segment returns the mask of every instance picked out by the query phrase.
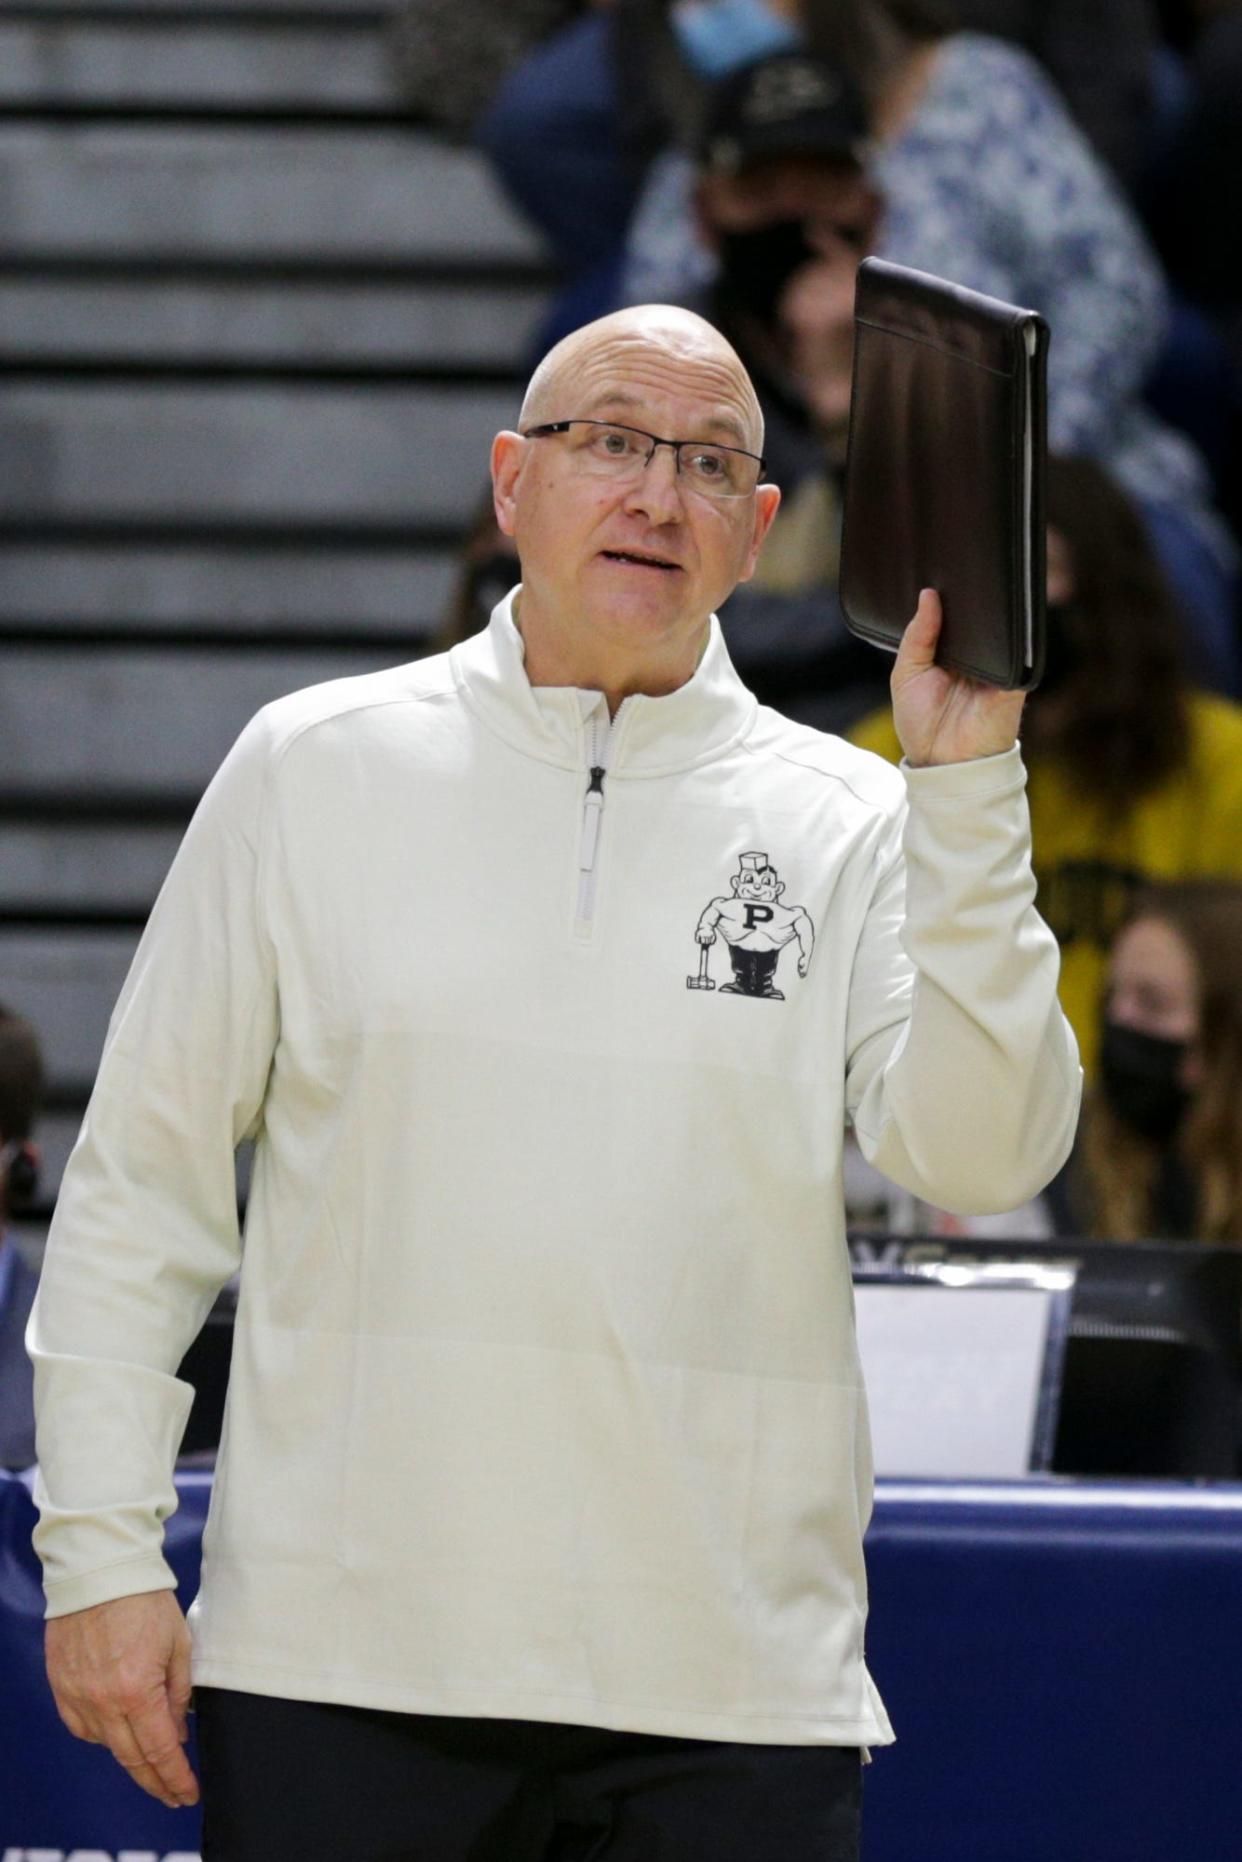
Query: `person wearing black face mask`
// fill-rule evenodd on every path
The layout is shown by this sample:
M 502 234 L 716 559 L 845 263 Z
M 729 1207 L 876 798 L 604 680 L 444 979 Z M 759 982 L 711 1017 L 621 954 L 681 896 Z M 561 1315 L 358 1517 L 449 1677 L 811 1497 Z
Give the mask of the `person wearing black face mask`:
M 853 279 L 859 262 L 874 243 L 883 203 L 866 172 L 870 151 L 863 98 L 843 72 L 799 51 L 766 56 L 732 75 L 712 95 L 700 151 L 696 208 L 701 232 L 720 262 L 709 315 L 743 351 L 765 402 L 797 432 L 824 435 L 824 422 L 817 411 L 815 369 L 808 369 L 786 310 L 790 283 L 809 268 L 828 268 L 842 276 L 841 373 L 848 388 Z
M 1100 1088 L 1112 1110 L 1125 1126 L 1142 1138 L 1165 1146 L 1177 1135 L 1193 1095 L 1183 1082 L 1190 1055 L 1190 1042 L 1150 1033 L 1105 1017 L 1100 1045 Z
M 1242 886 L 1209 882 L 1154 889 L 1145 895 L 1112 946 L 1103 1001 L 1098 1081 L 1086 1105 L 1075 1155 L 1050 1196 L 1060 1227 L 1118 1240 L 1160 1237 L 1203 1239 L 1242 1245 Z
M 1096 1218 L 1112 1226 L 1130 1226 L 1118 1200 L 1116 1182 L 1122 1157 L 1134 1185 L 1144 1185 L 1145 1217 L 1132 1224 L 1151 1234 L 1192 1236 L 1196 1226 L 1196 1199 L 1192 1176 L 1176 1145 L 1190 1107 L 1200 1021 L 1198 971 L 1186 940 L 1167 919 L 1144 915 L 1124 928 L 1113 947 L 1102 1022 L 1099 1058 L 1098 1103 L 1084 1156 Z M 1105 1218 L 1101 1204 L 1112 1212 Z
M 863 102 L 850 82 L 834 68 L 801 52 L 780 52 L 757 60 L 726 79 L 712 95 L 699 148 L 696 208 L 703 237 L 720 256 L 719 275 L 704 310 L 744 357 L 765 409 L 767 457 L 785 495 L 756 576 L 730 599 L 721 620 L 733 660 L 761 700 L 816 728 L 840 731 L 887 695 L 887 667 L 846 629 L 837 591 L 840 501 L 850 381 L 854 277 L 860 260 L 872 246 L 882 204 L 864 169 L 869 150 Z

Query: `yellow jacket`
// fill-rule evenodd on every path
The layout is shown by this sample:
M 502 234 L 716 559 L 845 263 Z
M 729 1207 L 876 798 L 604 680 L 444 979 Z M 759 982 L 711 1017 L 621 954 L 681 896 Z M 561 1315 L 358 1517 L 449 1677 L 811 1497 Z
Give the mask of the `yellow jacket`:
M 1191 700 L 1191 755 L 1184 771 L 1141 799 L 1126 817 L 1091 805 L 1071 774 L 1053 759 L 1037 761 L 1028 771 L 1034 869 L 1038 883 L 1038 909 L 1058 939 L 1062 952 L 1061 1003 L 1079 1041 L 1084 1066 L 1090 1071 L 1095 1059 L 1100 996 L 1108 948 L 1136 893 L 1149 882 L 1211 877 L 1242 879 L 1242 705 L 1196 693 Z M 888 708 L 870 714 L 848 733 L 855 743 L 898 763 L 901 751 Z

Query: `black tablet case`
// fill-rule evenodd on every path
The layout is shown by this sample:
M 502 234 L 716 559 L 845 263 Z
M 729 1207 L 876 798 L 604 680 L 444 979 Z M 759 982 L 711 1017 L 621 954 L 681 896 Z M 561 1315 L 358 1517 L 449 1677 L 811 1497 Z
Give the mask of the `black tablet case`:
M 855 634 L 895 653 L 924 586 L 940 591 L 945 622 L 936 654 L 938 664 L 1007 689 L 1030 689 L 1043 669 L 1045 616 L 1046 323 L 1037 314 L 887 261 L 867 258 L 859 267 L 855 304 L 855 342 L 843 516 L 840 591 L 847 622 Z

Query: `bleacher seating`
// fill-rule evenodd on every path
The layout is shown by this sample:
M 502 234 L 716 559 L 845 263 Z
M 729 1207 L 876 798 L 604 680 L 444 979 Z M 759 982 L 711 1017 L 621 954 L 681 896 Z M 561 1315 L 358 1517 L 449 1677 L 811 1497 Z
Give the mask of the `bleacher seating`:
M 448 592 L 454 543 L 482 487 L 490 435 L 515 417 L 521 374 L 548 285 L 541 253 L 471 152 L 446 146 L 404 116 L 385 55 L 386 7 L 345 0 L 34 0 L 0 7 L 0 655 L 0 995 L 39 1026 L 51 1062 L 43 1214 L 78 1126 L 109 1014 L 147 912 L 195 800 L 238 730 L 262 702 L 302 685 L 409 659 L 424 649 Z

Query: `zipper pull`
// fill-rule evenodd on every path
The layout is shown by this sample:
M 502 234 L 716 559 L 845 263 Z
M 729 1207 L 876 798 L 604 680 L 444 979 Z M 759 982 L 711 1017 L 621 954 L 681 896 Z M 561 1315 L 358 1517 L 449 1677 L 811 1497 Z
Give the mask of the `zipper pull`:
M 589 785 L 585 797 L 579 860 L 580 871 L 591 871 L 594 865 L 603 803 L 603 782 L 605 771 L 601 766 L 591 767 Z

